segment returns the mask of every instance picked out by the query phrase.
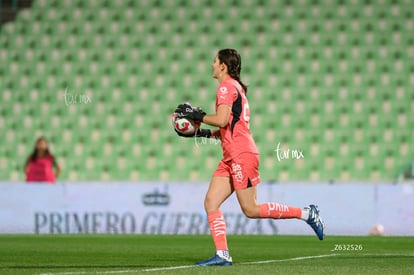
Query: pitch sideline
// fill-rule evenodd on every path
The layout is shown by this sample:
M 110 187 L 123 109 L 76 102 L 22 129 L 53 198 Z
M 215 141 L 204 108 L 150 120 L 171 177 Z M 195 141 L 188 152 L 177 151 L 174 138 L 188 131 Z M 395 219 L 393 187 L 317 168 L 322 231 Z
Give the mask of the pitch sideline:
M 153 268 L 137 270 L 124 270 L 102 271 L 92 272 L 88 271 L 68 272 L 44 273 L 36 274 L 34 275 L 73 275 L 92 274 L 90 273 L 97 274 L 122 274 L 127 273 L 148 272 L 165 271 L 169 270 L 182 269 L 193 268 L 198 267 L 195 265 L 184 265 L 180 266 L 173 266 L 167 267 Z M 251 265 L 271 263 L 291 261 L 298 261 L 302 260 L 322 258 L 338 256 L 340 254 L 324 254 L 322 255 L 308 256 L 280 259 L 262 261 L 250 262 L 238 263 L 241 265 Z M 199 267 L 202 268 L 204 267 Z
M 136 270 L 124 270 L 102 271 L 90 271 L 66 272 L 46 273 L 34 274 L 37 275 L 72 275 L 95 274 L 124 274 L 129 273 L 148 272 L 163 271 L 181 269 L 194 268 L 198 266 L 192 265 L 183 265 L 181 266 L 175 266 L 155 268 L 144 269 Z M 338 253 L 331 254 L 326 254 L 311 256 L 306 256 L 290 258 L 270 260 L 239 263 L 239 265 L 249 265 L 264 264 L 281 262 L 294 261 L 299 261 L 303 260 L 323 258 L 339 256 L 344 254 Z M 377 253 L 379 254 L 373 253 L 365 253 L 360 256 L 399 256 L 414 257 L 414 254 L 395 253 L 383 254 Z M 204 268 L 203 266 L 198 268 Z
M 323 258 L 327 257 L 331 257 L 339 255 L 340 254 L 325 254 L 323 255 L 309 256 L 290 258 L 284 259 L 270 260 L 262 261 L 250 262 L 240 263 L 240 265 L 250 265 L 261 264 L 272 263 L 290 261 L 297 261 L 309 259 Z M 140 270 L 143 272 L 163 271 L 167 270 L 178 269 L 183 269 L 185 268 L 198 267 L 194 265 L 188 265 L 186 266 L 167 267 L 163 268 L 155 268 Z M 202 268 L 204 267 L 199 267 Z

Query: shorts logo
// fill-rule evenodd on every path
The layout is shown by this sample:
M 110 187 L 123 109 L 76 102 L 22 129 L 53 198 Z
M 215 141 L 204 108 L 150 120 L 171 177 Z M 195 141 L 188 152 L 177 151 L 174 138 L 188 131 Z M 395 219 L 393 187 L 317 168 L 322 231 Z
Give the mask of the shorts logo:
M 235 178 L 237 182 L 242 182 L 243 180 L 243 176 L 242 169 L 240 164 L 237 164 L 233 163 L 232 165 L 232 169 L 235 176 L 233 177 Z

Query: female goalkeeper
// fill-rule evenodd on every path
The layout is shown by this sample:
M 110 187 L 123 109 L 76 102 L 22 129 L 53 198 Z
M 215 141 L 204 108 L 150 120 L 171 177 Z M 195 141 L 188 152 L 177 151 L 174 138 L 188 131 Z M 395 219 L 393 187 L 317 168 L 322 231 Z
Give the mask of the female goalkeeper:
M 258 204 L 256 200 L 256 186 L 260 181 L 258 170 L 259 164 L 259 154 L 249 129 L 250 112 L 247 97 L 247 88 L 240 79 L 241 65 L 241 57 L 235 49 L 222 49 L 217 54 L 212 65 L 214 78 L 218 80 L 219 84 L 216 94 L 216 113 L 208 115 L 198 107 L 194 108 L 187 103 L 179 105 L 175 112 L 177 117 L 186 117 L 213 126 L 219 127 L 218 130 L 199 129 L 193 137 L 211 137 L 220 138 L 223 152 L 223 158 L 219 163 L 210 183 L 208 191 L 205 197 L 204 205 L 216 251 L 216 255 L 205 261 L 195 263 L 200 266 L 227 266 L 232 265 L 232 259 L 229 253 L 226 237 L 226 224 L 219 206 L 235 191 L 239 203 L 244 214 L 249 218 L 302 219 L 310 225 L 320 240 L 323 239 L 324 224 L 319 216 L 319 211 L 316 205 L 310 205 L 302 209 L 273 202 Z

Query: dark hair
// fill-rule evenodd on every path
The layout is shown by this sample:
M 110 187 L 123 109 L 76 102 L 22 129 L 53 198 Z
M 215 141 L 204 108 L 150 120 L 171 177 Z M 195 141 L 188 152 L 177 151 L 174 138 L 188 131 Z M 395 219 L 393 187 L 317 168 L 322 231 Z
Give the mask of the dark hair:
M 36 160 L 38 156 L 37 144 L 41 141 L 44 140 L 46 142 L 47 142 L 46 138 L 42 136 L 37 139 L 32 153 L 30 154 L 29 159 L 32 161 L 36 161 Z M 45 155 L 53 157 L 52 153 L 50 152 L 49 148 L 46 148 Z
M 220 49 L 217 55 L 220 62 L 226 64 L 228 69 L 228 73 L 233 79 L 237 80 L 244 90 L 247 95 L 247 86 L 242 82 L 240 78 L 241 66 L 241 57 L 239 53 L 234 49 Z

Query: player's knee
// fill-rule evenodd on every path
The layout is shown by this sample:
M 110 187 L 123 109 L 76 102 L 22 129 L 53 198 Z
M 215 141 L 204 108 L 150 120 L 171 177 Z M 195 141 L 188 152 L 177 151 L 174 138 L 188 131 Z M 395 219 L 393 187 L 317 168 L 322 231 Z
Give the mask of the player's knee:
M 206 212 L 208 212 L 210 207 L 210 204 L 208 200 L 207 201 L 207 197 L 204 201 L 204 208 Z
M 210 212 L 215 210 L 219 208 L 219 204 L 218 206 L 214 199 L 210 198 L 211 197 L 206 197 L 204 201 L 204 207 L 206 211 L 206 212 Z
M 259 213 L 258 215 L 256 208 L 251 206 L 241 206 L 242 211 L 246 217 L 251 218 L 257 218 L 259 217 Z

